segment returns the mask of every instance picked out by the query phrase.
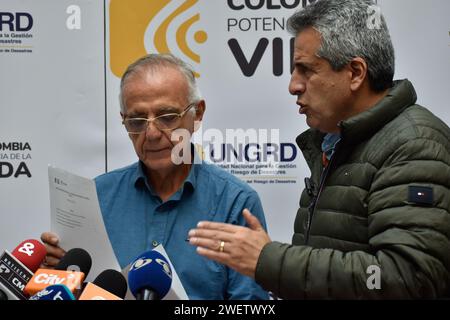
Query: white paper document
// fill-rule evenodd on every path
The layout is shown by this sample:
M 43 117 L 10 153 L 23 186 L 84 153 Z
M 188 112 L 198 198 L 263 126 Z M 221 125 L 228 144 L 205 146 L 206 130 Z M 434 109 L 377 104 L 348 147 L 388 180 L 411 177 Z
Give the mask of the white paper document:
M 110 269 L 121 270 L 108 237 L 100 209 L 94 180 L 81 177 L 50 165 L 48 169 L 49 177 L 51 216 L 51 231 L 57 234 L 60 239 L 59 245 L 67 251 L 73 248 L 82 248 L 90 254 L 92 259 L 92 267 L 86 281 L 92 282 L 103 270 Z M 165 249 L 160 245 L 154 249 L 166 257 L 172 269 L 172 286 L 164 300 L 189 300 L 187 295 Z M 125 299 L 134 299 L 129 289 Z M 126 279 L 130 265 L 122 271 Z
M 67 251 L 73 248 L 81 248 L 87 251 L 90 255 L 92 259 L 92 267 L 89 273 L 86 281 L 93 281 L 103 270 L 110 269 L 121 270 L 113 250 L 106 231 L 99 205 L 95 184 L 93 180 L 81 177 L 70 173 L 61 169 L 49 166 L 48 170 L 49 176 L 51 219 L 51 231 L 57 234 L 60 239 L 59 245 Z

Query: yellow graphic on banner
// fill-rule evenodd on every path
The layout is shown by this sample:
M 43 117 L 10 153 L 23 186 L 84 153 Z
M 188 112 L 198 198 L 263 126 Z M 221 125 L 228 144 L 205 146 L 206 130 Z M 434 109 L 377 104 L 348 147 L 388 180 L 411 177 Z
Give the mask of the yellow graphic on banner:
M 172 0 L 135 0 L 131 1 L 117 0 L 110 0 L 109 13 L 110 21 L 109 25 L 110 35 L 110 65 L 112 73 L 118 77 L 121 77 L 128 65 L 140 57 L 148 53 L 145 44 L 146 32 L 150 24 L 161 12 L 165 8 L 170 4 L 181 2 L 182 3 L 168 14 L 154 31 L 150 29 L 154 50 L 159 53 L 167 53 L 172 52 L 169 47 L 168 40 L 168 33 L 169 27 L 173 24 L 175 19 L 195 5 L 199 0 L 186 0 L 182 1 Z M 178 48 L 191 62 L 200 63 L 200 56 L 189 47 L 187 36 L 188 32 L 192 25 L 200 20 L 200 14 L 196 13 L 180 24 L 176 29 L 175 37 Z M 194 41 L 200 44 L 207 40 L 207 32 L 200 30 L 193 34 Z M 199 78 L 199 73 L 195 75 Z

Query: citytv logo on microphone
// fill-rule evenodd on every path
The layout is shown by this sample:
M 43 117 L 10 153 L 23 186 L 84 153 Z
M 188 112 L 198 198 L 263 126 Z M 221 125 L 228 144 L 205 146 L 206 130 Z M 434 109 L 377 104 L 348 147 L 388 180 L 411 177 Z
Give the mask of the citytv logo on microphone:
M 110 56 L 110 67 L 113 74 L 120 78 L 130 63 L 149 53 L 171 53 L 190 63 L 195 68 L 199 66 L 201 59 L 197 52 L 198 46 L 207 41 L 208 34 L 199 28 L 200 14 L 196 9 L 197 0 L 172 1 L 168 0 L 153 1 L 149 0 L 136 0 L 131 2 L 119 0 L 111 0 L 109 8 Z M 201 76 L 196 71 L 196 77 Z

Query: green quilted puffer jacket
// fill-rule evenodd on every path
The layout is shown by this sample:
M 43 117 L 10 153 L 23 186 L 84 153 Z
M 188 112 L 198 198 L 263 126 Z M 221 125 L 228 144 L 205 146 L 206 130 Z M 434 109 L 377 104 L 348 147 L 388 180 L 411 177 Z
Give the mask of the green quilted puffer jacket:
M 397 81 L 384 99 L 368 110 L 340 123 L 341 138 L 327 167 L 323 169 L 321 145 L 324 135 L 315 130 L 307 130 L 296 139 L 311 170 L 311 176 L 301 196 L 300 205 L 295 222 L 292 245 L 273 242 L 264 247 L 257 264 L 255 279 L 262 287 L 285 299 L 397 299 L 438 298 L 448 295 L 450 286 L 450 128 L 427 109 L 416 104 L 416 92 L 408 80 Z

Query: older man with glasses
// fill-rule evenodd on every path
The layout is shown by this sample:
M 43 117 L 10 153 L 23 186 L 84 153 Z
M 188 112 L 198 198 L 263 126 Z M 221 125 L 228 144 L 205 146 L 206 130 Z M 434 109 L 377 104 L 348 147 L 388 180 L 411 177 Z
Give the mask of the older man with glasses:
M 112 245 L 121 267 L 125 267 L 141 253 L 162 244 L 167 252 L 190 299 L 268 299 L 268 294 L 249 277 L 240 274 L 219 263 L 200 257 L 186 240 L 188 231 L 203 219 L 244 226 L 243 209 L 250 209 L 265 226 L 263 209 L 257 193 L 243 182 L 216 166 L 203 162 L 195 152 L 193 147 L 187 139 L 173 138 L 174 130 L 194 133 L 196 121 L 201 121 L 205 111 L 205 102 L 201 97 L 195 81 L 194 73 L 184 62 L 170 54 L 150 54 L 130 65 L 122 77 L 120 99 L 123 124 L 134 146 L 139 161 L 129 166 L 102 175 L 96 178 L 97 191 L 106 228 Z M 65 253 L 58 245 L 57 235 L 45 232 L 41 237 L 48 249 L 47 264 L 53 267 Z M 180 154 L 173 150 L 181 144 L 187 145 Z M 190 161 L 178 162 L 180 156 Z

